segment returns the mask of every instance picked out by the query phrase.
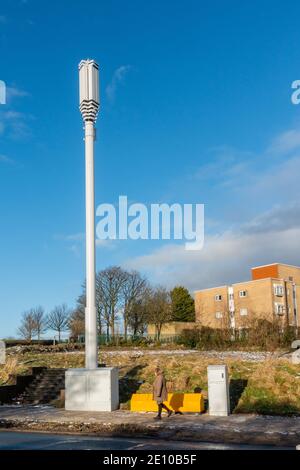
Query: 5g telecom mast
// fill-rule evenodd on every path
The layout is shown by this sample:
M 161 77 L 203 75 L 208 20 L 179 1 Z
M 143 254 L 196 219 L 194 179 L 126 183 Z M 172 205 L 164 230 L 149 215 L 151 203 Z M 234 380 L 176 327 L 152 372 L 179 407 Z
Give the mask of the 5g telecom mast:
M 80 109 L 84 123 L 85 135 L 85 175 L 86 181 L 85 185 L 86 197 L 86 298 L 85 321 L 85 364 L 87 369 L 96 369 L 98 364 L 97 357 L 97 335 L 96 316 L 95 293 L 95 205 L 94 201 L 95 197 L 94 184 L 94 156 L 95 124 L 99 107 L 99 68 L 95 61 L 91 60 L 82 60 L 79 65 L 80 101 Z
M 94 179 L 94 156 L 95 124 L 99 108 L 99 67 L 95 61 L 87 59 L 80 62 L 79 67 L 80 109 L 84 123 L 85 137 L 85 179 L 86 201 L 86 297 L 85 320 L 85 369 L 70 369 L 66 372 L 65 395 L 65 406 L 66 410 L 99 411 L 111 411 L 117 409 L 119 405 L 119 395 L 118 372 L 117 368 L 102 367 L 98 368 L 97 328 L 95 292 L 95 202 Z

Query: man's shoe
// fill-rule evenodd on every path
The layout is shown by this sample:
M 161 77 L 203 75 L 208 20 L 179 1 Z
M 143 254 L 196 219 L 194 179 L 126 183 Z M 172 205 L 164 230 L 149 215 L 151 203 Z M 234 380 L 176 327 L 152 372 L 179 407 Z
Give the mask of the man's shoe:
M 156 415 L 158 416 L 154 417 L 154 420 L 161 420 L 162 419 L 160 415 Z
M 169 410 L 167 415 L 168 415 L 169 418 L 172 414 L 173 413 L 172 410 Z

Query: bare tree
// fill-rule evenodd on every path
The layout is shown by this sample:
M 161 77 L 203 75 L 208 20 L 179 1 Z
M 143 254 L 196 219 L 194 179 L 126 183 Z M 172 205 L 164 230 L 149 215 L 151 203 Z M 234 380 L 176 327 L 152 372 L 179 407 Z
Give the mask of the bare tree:
M 46 321 L 44 308 L 41 306 L 40 306 L 33 308 L 31 311 L 32 315 L 35 325 L 36 332 L 38 339 L 39 341 L 41 337 L 41 336 L 47 329 L 47 323 Z
M 159 286 L 157 288 L 150 290 L 147 296 L 145 307 L 146 308 L 147 322 L 154 324 L 156 329 L 157 339 L 160 340 L 161 331 L 163 324 L 164 324 L 171 320 L 172 313 L 171 304 L 170 293 L 164 288 Z
M 36 327 L 36 323 L 33 316 L 33 312 L 32 309 L 27 311 L 23 312 L 20 326 L 18 329 L 18 334 L 25 339 L 29 341 L 31 341 L 34 336 L 35 336 L 37 332 Z
M 126 279 L 126 274 L 119 266 L 113 266 L 99 272 L 97 275 L 97 284 L 98 288 L 99 302 L 101 305 L 103 318 L 106 325 L 106 332 L 109 337 L 109 328 L 113 336 L 115 332 L 115 322 L 117 318 L 118 311 L 120 310 L 122 303 L 122 289 Z
M 102 334 L 104 319 L 104 305 L 102 297 L 100 281 L 99 276 L 99 272 L 96 276 L 96 281 L 95 285 L 96 291 L 96 302 L 97 320 L 97 324 L 98 334 L 100 335 Z M 78 297 L 77 302 L 76 310 L 80 311 L 84 323 L 85 314 L 86 300 L 86 282 L 84 282 L 83 286 L 83 293 Z
M 137 320 L 138 309 L 137 308 L 139 303 L 141 304 L 143 296 L 145 295 L 147 288 L 147 281 L 139 272 L 135 271 L 125 272 L 125 280 L 122 288 L 124 305 L 123 308 L 124 332 L 125 340 L 127 340 L 128 328 L 129 324 L 134 322 L 130 322 L 131 317 L 133 317 L 132 320 Z M 136 324 L 134 330 L 137 330 Z
M 96 275 L 96 280 L 95 284 L 96 290 L 96 301 L 97 323 L 98 334 L 101 335 L 102 334 L 104 325 L 106 325 L 106 333 L 109 337 L 110 321 L 110 298 L 109 294 L 106 289 L 107 284 L 104 280 L 104 271 L 99 271 Z M 84 282 L 82 287 L 84 292 L 78 297 L 77 302 L 76 308 L 71 317 L 71 321 L 70 325 L 73 335 L 73 326 L 77 331 L 77 326 L 80 330 L 80 322 L 83 328 L 82 334 L 86 328 L 84 327 L 85 319 L 86 297 L 86 282 Z M 74 322 L 72 321 L 74 316 Z
M 97 323 L 98 331 L 99 335 L 102 335 L 103 327 L 104 322 L 105 324 L 105 305 L 104 301 L 103 296 L 101 281 L 101 276 L 99 272 L 96 276 L 96 305 L 97 319 Z
M 54 307 L 54 308 L 49 314 L 47 318 L 47 326 L 54 331 L 58 332 L 58 340 L 60 341 L 61 337 L 61 333 L 68 330 L 69 328 L 70 316 L 70 311 L 67 306 L 66 304 L 62 304 L 62 305 Z
M 109 337 L 110 331 L 113 336 L 115 333 L 115 325 L 119 314 L 123 314 L 125 335 L 127 339 L 128 327 L 132 328 L 133 332 L 142 331 L 142 325 L 145 325 L 145 318 L 139 323 L 138 314 L 139 311 L 136 307 L 141 301 L 148 287 L 147 280 L 136 271 L 128 272 L 117 266 L 112 266 L 97 273 L 96 278 L 96 302 L 98 333 L 101 334 L 106 328 L 106 336 Z M 86 286 L 84 282 L 83 287 L 83 292 L 77 300 L 76 312 L 76 320 L 80 317 L 84 322 L 85 313 L 86 293 Z
M 85 319 L 86 297 L 86 282 L 84 282 L 82 286 L 83 292 L 78 298 L 76 307 L 71 316 L 70 325 L 71 330 L 73 336 L 77 336 L 85 333 Z M 105 318 L 105 297 L 102 291 L 101 272 L 96 274 L 96 281 L 95 285 L 96 289 L 96 301 L 97 323 L 98 334 L 101 335 L 103 330 L 103 324 L 106 323 Z M 79 332 L 75 335 L 75 330 Z
M 144 334 L 147 324 L 147 300 L 148 295 L 146 290 L 145 293 L 142 297 L 135 301 L 131 303 L 130 311 L 128 317 L 128 327 L 131 329 L 133 336 L 137 336 L 139 334 Z
M 85 282 L 82 287 L 83 287 L 83 292 L 77 299 L 76 307 L 75 308 L 70 315 L 69 326 L 69 327 L 71 331 L 71 336 L 77 338 L 81 335 L 85 335 L 85 309 L 86 303 L 85 286 Z
M 71 331 L 71 335 L 72 337 L 78 339 L 79 335 L 84 335 L 85 331 L 85 316 L 84 311 L 77 307 L 72 312 L 70 316 L 69 323 L 69 327 Z

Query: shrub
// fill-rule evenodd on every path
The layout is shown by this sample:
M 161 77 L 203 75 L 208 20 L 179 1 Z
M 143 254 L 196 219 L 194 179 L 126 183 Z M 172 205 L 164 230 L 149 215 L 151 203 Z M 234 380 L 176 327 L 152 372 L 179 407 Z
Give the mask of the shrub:
M 192 330 L 183 330 L 182 334 L 177 338 L 176 343 L 189 348 L 196 348 L 204 350 L 215 349 L 230 349 L 234 348 L 239 349 L 242 347 L 252 348 L 254 347 L 263 350 L 274 350 L 278 348 L 290 348 L 291 342 L 298 337 L 294 327 L 282 327 L 277 321 L 271 322 L 264 319 L 253 319 L 243 330 L 221 329 L 214 329 L 207 327 L 202 327 Z
M 177 342 L 178 344 L 182 344 L 187 347 L 191 348 L 206 349 L 223 349 L 232 346 L 232 331 L 228 329 L 214 329 L 207 327 L 203 327 L 193 330 L 183 330 L 182 334 L 178 337 Z
M 200 331 L 198 330 L 183 330 L 180 336 L 177 337 L 176 342 L 177 344 L 181 344 L 189 348 L 195 348 L 199 342 L 200 338 Z
M 254 319 L 249 323 L 249 327 L 247 330 L 247 344 L 250 346 L 255 346 L 264 349 L 273 350 L 281 347 L 290 348 L 292 341 L 297 338 L 297 333 L 294 327 L 288 326 L 283 326 L 276 320 L 272 322 L 265 319 Z

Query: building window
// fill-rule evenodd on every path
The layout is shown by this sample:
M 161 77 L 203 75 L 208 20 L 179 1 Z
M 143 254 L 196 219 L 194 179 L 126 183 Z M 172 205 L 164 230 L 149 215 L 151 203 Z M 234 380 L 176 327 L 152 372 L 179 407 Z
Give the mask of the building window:
M 229 295 L 229 300 L 234 300 L 234 295 L 235 294 L 231 293 Z
M 240 311 L 240 315 L 243 316 L 247 316 L 248 314 L 248 309 L 246 308 L 241 308 Z
M 215 301 L 221 301 L 222 299 L 222 295 L 218 295 L 220 294 L 216 295 L 215 296 Z
M 284 290 L 282 285 L 274 285 L 274 294 L 277 296 L 283 296 L 284 294 Z
M 223 313 L 221 312 L 216 312 L 215 316 L 217 320 L 218 319 L 222 319 L 223 317 Z
M 247 291 L 246 290 L 242 290 L 240 291 L 239 292 L 239 297 L 242 298 L 247 296 Z
M 278 315 L 283 315 L 284 313 L 284 304 L 279 303 L 275 303 L 275 313 Z

